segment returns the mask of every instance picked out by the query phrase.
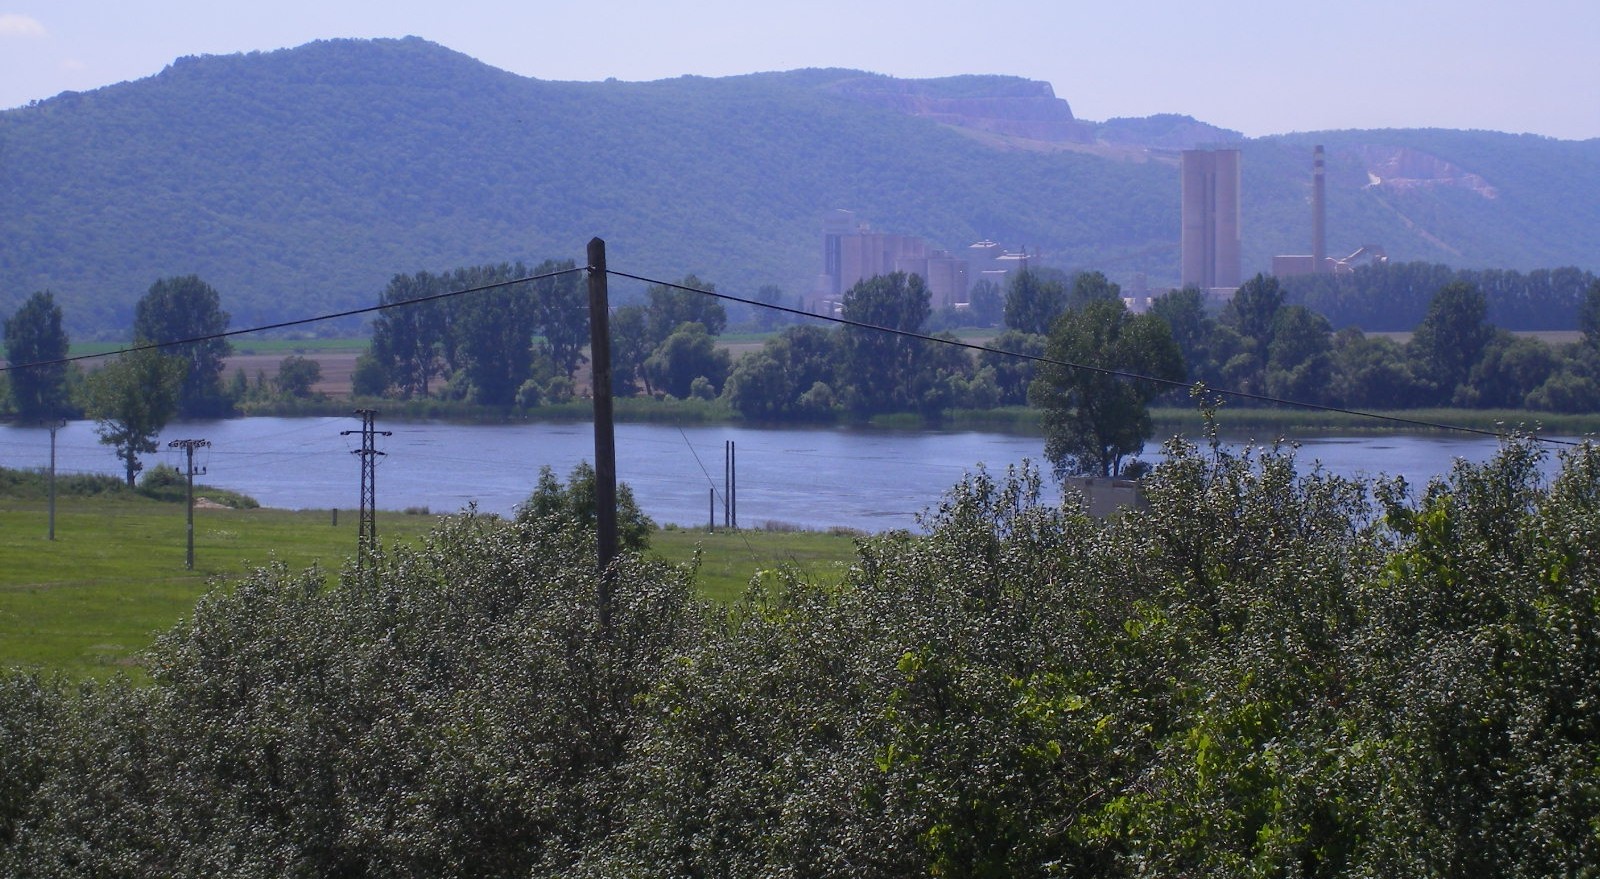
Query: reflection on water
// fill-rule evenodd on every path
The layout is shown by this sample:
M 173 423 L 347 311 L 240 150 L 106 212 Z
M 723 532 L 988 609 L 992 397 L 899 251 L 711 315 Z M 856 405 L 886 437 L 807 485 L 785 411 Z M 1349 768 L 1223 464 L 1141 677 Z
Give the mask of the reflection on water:
M 749 527 L 772 521 L 813 528 L 844 526 L 871 531 L 916 527 L 916 514 L 937 503 L 942 493 L 981 463 L 995 472 L 1042 456 L 1042 438 L 991 433 L 867 431 L 840 428 L 792 430 L 625 424 L 617 426 L 618 471 L 648 515 L 662 523 L 703 524 L 713 506 L 721 518 L 725 441 L 736 443 L 739 524 Z M 452 512 L 474 502 L 482 510 L 508 515 L 527 497 L 543 465 L 562 475 L 594 453 L 592 427 L 580 424 L 467 425 L 381 421 L 378 427 L 394 434 L 379 440 L 376 498 L 381 509 L 426 507 L 435 512 Z M 248 418 L 171 425 L 159 441 L 164 452 L 146 457 L 146 465 L 182 462 L 164 447 L 173 438 L 206 438 L 213 444 L 197 462 L 208 468 L 203 482 L 242 491 L 268 506 L 288 508 L 353 508 L 359 499 L 359 436 L 340 436 L 340 431 L 360 428 L 356 418 Z M 1319 463 L 1330 472 L 1353 476 L 1400 475 L 1418 486 L 1447 471 L 1456 458 L 1483 461 L 1498 447 L 1494 438 L 1474 436 L 1383 435 L 1366 437 L 1316 437 L 1299 440 L 1299 460 Z M 58 432 L 58 471 L 121 474 L 110 447 L 98 443 L 91 423 L 79 421 Z M 0 466 L 46 468 L 49 458 L 49 432 L 35 428 L 0 427 Z

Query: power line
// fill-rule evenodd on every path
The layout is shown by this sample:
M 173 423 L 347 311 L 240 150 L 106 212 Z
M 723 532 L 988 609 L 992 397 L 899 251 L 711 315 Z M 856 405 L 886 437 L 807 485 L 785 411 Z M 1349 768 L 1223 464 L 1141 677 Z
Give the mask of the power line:
M 147 343 L 106 352 L 78 355 L 52 360 L 0 366 L 0 372 L 65 364 L 144 351 L 195 344 L 238 336 L 283 329 L 377 312 L 397 307 L 420 304 L 586 271 L 582 266 L 573 268 L 502 281 L 426 296 L 333 313 L 170 341 Z
M 1216 395 L 1378 420 L 1415 427 L 1468 433 L 1499 438 L 1513 438 L 1509 433 L 1397 416 L 1276 397 L 1262 394 L 1156 377 L 1129 371 L 1078 363 L 1001 349 L 985 345 L 857 321 L 837 316 L 817 314 L 776 304 L 761 302 L 716 291 L 700 289 L 608 269 L 609 274 L 679 290 L 697 293 L 751 306 L 771 309 L 807 318 L 934 343 L 1092 372 L 1123 379 L 1145 381 L 1176 388 L 1199 389 Z M 1576 446 L 1576 442 L 1534 435 L 1532 439 L 1539 442 Z
M 1040 363 L 1093 372 L 1127 380 L 1145 381 L 1174 388 L 1203 388 L 1205 392 L 1221 396 L 1382 421 L 1403 426 L 1464 433 L 1504 439 L 1515 435 L 1506 432 L 1411 418 L 1285 398 L 1234 389 L 1216 387 L 1001 349 L 986 345 L 852 320 L 844 317 L 812 313 L 795 308 L 609 269 L 606 274 L 807 318 L 934 343 Z M 0 366 L 1 372 L 71 363 L 142 351 L 175 347 L 374 313 L 397 307 L 420 304 L 592 270 L 591 266 L 576 267 L 389 303 L 166 342 L 149 343 L 106 352 L 50 360 Z M 1536 442 L 1565 445 L 1579 445 L 1572 441 L 1532 434 Z

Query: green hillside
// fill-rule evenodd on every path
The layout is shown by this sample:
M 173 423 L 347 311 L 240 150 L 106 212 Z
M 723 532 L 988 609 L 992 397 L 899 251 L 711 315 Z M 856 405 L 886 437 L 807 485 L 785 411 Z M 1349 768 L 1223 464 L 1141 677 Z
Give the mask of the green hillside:
M 1061 268 L 1098 267 L 1123 283 L 1143 272 L 1156 287 L 1176 282 L 1178 211 L 1175 154 L 1168 143 L 1150 150 L 1008 143 L 855 99 L 839 84 L 871 78 L 857 71 L 817 70 L 637 83 L 549 82 L 518 77 L 419 38 L 328 42 L 277 52 L 182 58 L 157 76 L 0 112 L 0 314 L 8 314 L 33 290 L 52 289 L 76 338 L 125 335 L 134 301 L 158 278 L 196 272 L 220 291 L 236 326 L 370 305 L 394 274 L 521 259 L 580 258 L 590 236 L 607 238 L 612 267 L 661 278 L 694 273 L 732 291 L 773 283 L 792 294 L 805 291 L 820 270 L 820 215 L 842 206 L 883 230 L 926 236 L 936 246 L 960 248 L 982 237 L 1039 251 Z M 1600 268 L 1600 216 L 1590 196 L 1600 178 L 1600 141 L 1577 143 L 1464 132 L 1343 132 L 1314 138 L 1331 146 L 1330 249 L 1382 241 L 1394 258 L 1471 266 Z M 1264 270 L 1273 252 L 1308 250 L 1309 135 L 1245 143 L 1246 271 Z M 1497 200 L 1446 190 L 1380 197 L 1339 149 L 1370 134 L 1432 150 L 1494 182 Z M 1023 82 L 1010 77 L 962 77 L 943 82 L 939 93 L 965 98 Z

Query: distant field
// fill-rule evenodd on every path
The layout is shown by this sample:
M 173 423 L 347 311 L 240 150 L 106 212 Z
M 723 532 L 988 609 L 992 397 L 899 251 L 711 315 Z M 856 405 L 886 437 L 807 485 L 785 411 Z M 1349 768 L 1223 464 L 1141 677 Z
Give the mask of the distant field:
M 58 503 L 56 542 L 49 541 L 47 507 L 43 500 L 0 498 L 0 668 L 19 666 L 62 672 L 73 678 L 101 678 L 122 671 L 139 676 L 137 656 L 162 632 L 190 613 L 196 600 L 216 583 L 241 576 L 261 565 L 280 560 L 296 571 L 315 565 L 334 575 L 355 550 L 358 518 L 354 511 L 341 511 L 336 527 L 329 511 L 196 509 L 194 571 L 185 570 L 185 520 L 183 506 L 139 497 L 62 498 Z M 855 556 L 850 536 L 795 532 L 706 533 L 673 528 L 656 534 L 653 552 L 672 562 L 689 562 L 699 546 L 703 550 L 699 584 L 704 596 L 724 602 L 738 598 L 756 572 L 789 566 L 814 579 L 837 580 L 842 567 Z M 432 528 L 437 518 L 379 511 L 378 530 L 383 542 L 413 541 Z
M 1579 341 L 1582 336 L 1582 332 L 1578 330 L 1550 330 L 1546 331 L 1513 331 L 1513 335 L 1533 337 L 1554 346 L 1570 344 Z M 1401 344 L 1408 342 L 1413 334 L 1409 331 L 1395 331 L 1391 332 L 1372 332 L 1364 334 L 1370 337 L 1381 337 L 1391 339 Z

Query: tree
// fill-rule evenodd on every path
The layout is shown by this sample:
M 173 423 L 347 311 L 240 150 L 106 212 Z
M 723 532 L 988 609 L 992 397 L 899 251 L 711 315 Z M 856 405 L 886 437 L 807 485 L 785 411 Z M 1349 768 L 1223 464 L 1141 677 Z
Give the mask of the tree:
M 700 323 L 711 336 L 722 334 L 727 324 L 726 311 L 720 299 L 698 291 L 715 291 L 715 285 L 701 280 L 691 273 L 680 281 L 679 285 L 688 289 L 680 289 L 663 285 L 651 285 L 647 290 L 648 325 L 653 349 L 686 322 Z
M 727 378 L 731 365 L 729 352 L 717 347 L 705 327 L 695 322 L 683 323 L 660 344 L 643 365 L 643 370 L 653 387 L 675 397 L 686 398 L 690 396 L 690 388 L 697 378 L 704 377 L 718 394 Z
M 1048 337 L 1008 329 L 995 337 L 988 346 L 995 350 L 980 352 L 978 359 L 980 367 L 993 369 L 1000 405 L 1026 405 L 1029 386 L 1035 377 L 1036 361 L 1027 358 L 1044 356 Z M 1027 355 L 1022 357 L 1009 355 Z
M 1238 334 L 1239 345 L 1223 366 L 1223 380 L 1234 389 L 1257 393 L 1267 393 L 1266 373 L 1277 315 L 1284 304 L 1285 295 L 1276 277 L 1259 274 L 1244 283 L 1222 310 L 1219 321 Z
M 1064 314 L 1052 329 L 1045 353 L 1054 362 L 1042 365 L 1028 393 L 1031 404 L 1042 410 L 1046 439 L 1045 454 L 1060 475 L 1118 476 L 1126 456 L 1137 454 L 1153 431 L 1147 403 L 1167 388 L 1159 382 L 1111 375 L 1097 370 L 1113 370 L 1179 382 L 1184 376 L 1181 355 L 1164 320 L 1152 315 L 1130 315 L 1120 300 L 1099 300 Z
M 68 386 L 69 364 L 59 362 L 68 356 L 68 338 L 62 327 L 62 313 L 47 290 L 32 295 L 4 325 L 6 357 L 9 364 L 10 394 L 19 420 L 55 419 L 64 415 L 70 404 Z
M 980 327 L 996 327 L 1004 320 L 1005 297 L 998 285 L 987 279 L 980 279 L 972 285 L 969 291 L 969 311 L 973 325 Z
M 1055 320 L 1067 309 L 1067 291 L 1062 279 L 1053 274 L 1047 274 L 1040 270 L 1024 269 L 1008 276 L 1003 312 L 1005 326 L 1021 332 L 1039 335 L 1048 335 Z
M 1267 348 L 1266 386 L 1269 393 L 1277 397 L 1306 402 L 1320 402 L 1331 397 L 1332 391 L 1330 380 L 1332 375 L 1331 330 L 1327 319 L 1303 306 L 1291 305 L 1280 309 L 1274 320 L 1271 344 Z
M 135 306 L 134 330 L 135 341 L 165 344 L 187 339 L 206 339 L 170 349 L 170 353 L 183 359 L 188 365 L 179 397 L 179 415 L 205 417 L 226 414 L 232 406 L 222 387 L 224 360 L 231 352 L 231 346 L 225 338 L 212 338 L 228 330 L 229 315 L 221 309 L 219 292 L 194 275 L 157 280 Z
M 124 462 L 127 485 L 132 488 L 142 467 L 140 456 L 157 450 L 155 439 L 171 418 L 177 414 L 188 362 L 182 358 L 163 354 L 153 348 L 126 353 L 89 374 L 84 387 L 84 407 L 89 416 L 95 419 L 101 442 L 115 447 L 117 457 Z
M 467 396 L 475 403 L 494 406 L 512 406 L 520 388 L 531 375 L 534 357 L 532 340 L 538 327 L 536 292 L 531 284 L 492 286 L 530 274 L 522 264 L 501 264 L 454 271 L 447 285 L 452 291 L 489 287 L 450 301 L 449 343 L 445 348 L 452 353 L 453 365 L 465 380 Z
M 610 353 L 613 394 L 625 397 L 637 394 L 640 378 L 644 380 L 646 393 L 653 393 L 648 376 L 643 370 L 644 363 L 653 352 L 655 347 L 650 338 L 648 313 L 644 306 L 634 305 L 617 308 L 610 316 Z
M 352 394 L 357 397 L 381 397 L 386 393 L 391 384 L 387 370 L 370 349 L 357 357 L 352 376 Z
M 291 398 L 306 398 L 313 395 L 313 387 L 321 378 L 321 368 L 317 361 L 299 355 L 291 355 L 280 361 L 278 372 L 274 383 L 279 394 Z M 235 374 L 242 378 L 242 371 Z
M 440 349 L 447 326 L 441 302 L 405 304 L 443 292 L 443 279 L 425 272 L 412 275 L 395 275 L 379 297 L 379 305 L 384 306 L 373 324 L 371 356 L 386 378 L 385 387 L 392 383 L 402 399 L 428 395 L 431 378 L 437 374 L 440 364 Z
M 1213 340 L 1217 330 L 1217 320 L 1207 312 L 1204 294 L 1198 287 L 1191 285 L 1164 293 L 1152 301 L 1149 311 L 1165 320 L 1181 353 L 1190 379 L 1214 382 L 1221 368 L 1213 356 L 1214 347 Z
M 587 295 L 581 272 L 571 272 L 554 277 L 543 278 L 536 283 L 536 303 L 538 324 L 551 358 L 557 369 L 570 378 L 586 359 L 582 352 L 589 343 Z M 550 274 L 575 268 L 573 260 L 557 261 L 546 260 L 535 267 L 534 274 Z
M 1579 304 L 1578 319 L 1578 327 L 1582 332 L 1584 342 L 1592 348 L 1600 349 L 1600 279 L 1596 279 L 1587 287 Z
M 773 308 L 759 306 L 751 306 L 753 324 L 759 332 L 769 332 L 793 320 L 788 313 Z M 782 305 L 786 297 L 781 287 L 768 284 L 760 287 L 751 299 L 768 307 Z
M 1450 404 L 1458 388 L 1468 383 L 1471 371 L 1481 358 L 1494 333 L 1494 329 L 1487 321 L 1487 300 L 1478 288 L 1466 282 L 1457 281 L 1446 285 L 1436 293 L 1430 303 L 1427 314 L 1414 332 L 1407 346 L 1416 374 L 1430 386 L 1430 402 L 1439 405 Z
M 1357 328 L 1351 327 L 1340 331 L 1332 339 L 1334 401 L 1345 406 L 1379 409 L 1402 409 L 1417 405 L 1422 392 L 1402 346 L 1391 338 L 1381 336 L 1367 337 Z
M 1528 402 L 1529 395 L 1546 383 L 1556 371 L 1559 364 L 1550 346 L 1536 337 L 1515 335 L 1504 329 L 1496 331 L 1469 375 L 1466 385 L 1458 389 L 1452 403 L 1479 408 L 1523 408 Z
M 1098 271 L 1085 271 L 1079 273 L 1074 277 L 1067 301 L 1068 308 L 1077 308 L 1094 301 L 1121 299 L 1121 286 L 1109 281 L 1104 274 Z
M 729 404 L 747 418 L 764 420 L 821 417 L 831 414 L 838 336 L 820 327 L 808 325 L 786 327 L 777 337 L 767 340 L 761 349 L 741 357 L 729 376 L 726 394 Z
M 595 500 L 596 472 L 585 460 L 574 467 L 564 486 L 549 465 L 542 466 L 535 490 L 517 512 L 517 521 L 522 523 L 555 522 L 564 527 L 593 535 L 597 528 Z M 655 523 L 639 509 L 629 485 L 618 482 L 616 515 L 619 545 L 624 551 L 637 552 L 648 548 L 650 534 L 655 528 Z
M 843 328 L 838 375 L 842 386 L 848 391 L 849 406 L 861 415 L 909 409 L 915 404 L 914 389 L 924 342 L 896 334 L 862 327 L 847 326 Z M 921 332 L 930 312 L 930 295 L 920 275 L 897 272 L 860 281 L 846 292 L 842 306 L 842 317 L 866 325 L 916 333 Z

